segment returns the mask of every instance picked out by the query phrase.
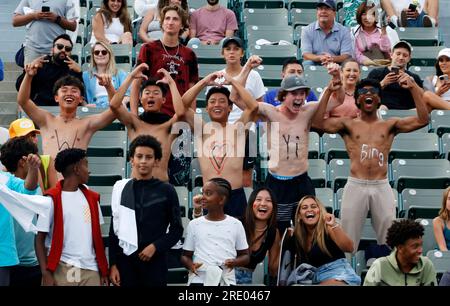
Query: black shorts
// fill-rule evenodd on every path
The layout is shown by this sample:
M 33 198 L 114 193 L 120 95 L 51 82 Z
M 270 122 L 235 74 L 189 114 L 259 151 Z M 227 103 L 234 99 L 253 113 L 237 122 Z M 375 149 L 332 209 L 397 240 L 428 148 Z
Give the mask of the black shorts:
M 236 218 L 240 219 L 244 216 L 247 203 L 245 192 L 243 188 L 240 188 L 232 190 L 231 195 L 229 201 L 225 204 L 224 209 L 225 214 L 232 216 Z
M 250 130 L 249 130 L 247 136 L 246 134 L 245 149 L 245 155 L 243 163 L 243 170 L 246 170 L 253 169 L 255 165 L 256 159 L 256 147 L 255 149 L 253 145 L 251 150 L 250 151 L 249 140 L 249 134 L 252 133 L 252 139 L 256 139 L 255 134 L 254 136 L 255 133 Z

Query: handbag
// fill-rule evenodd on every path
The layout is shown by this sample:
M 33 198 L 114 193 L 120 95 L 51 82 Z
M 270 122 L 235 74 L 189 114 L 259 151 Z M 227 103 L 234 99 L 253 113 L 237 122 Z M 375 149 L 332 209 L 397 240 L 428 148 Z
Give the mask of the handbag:
M 24 50 L 25 46 L 23 44 L 20 49 L 16 52 L 15 59 L 16 64 L 20 67 L 24 68 Z

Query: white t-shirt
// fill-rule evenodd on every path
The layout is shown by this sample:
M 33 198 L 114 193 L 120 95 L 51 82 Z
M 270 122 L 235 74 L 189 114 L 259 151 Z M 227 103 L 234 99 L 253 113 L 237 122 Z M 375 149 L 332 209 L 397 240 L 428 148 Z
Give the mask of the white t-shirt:
M 204 267 L 209 265 L 216 266 L 223 266 L 226 259 L 235 259 L 237 255 L 237 250 L 244 250 L 248 248 L 248 244 L 246 238 L 245 231 L 241 222 L 233 217 L 226 215 L 225 219 L 221 221 L 209 221 L 203 216 L 189 222 L 187 229 L 187 235 L 184 242 L 183 249 L 187 251 L 194 251 L 194 262 L 202 262 Z M 198 270 L 198 275 L 193 278 L 191 283 L 204 283 L 205 277 L 205 271 Z
M 62 198 L 63 219 L 64 227 L 64 237 L 62 253 L 60 260 L 68 264 L 84 269 L 98 271 L 98 267 L 93 242 L 92 233 L 91 216 L 89 206 L 87 200 L 79 188 L 76 192 L 70 192 L 62 191 Z M 50 212 L 48 218 L 40 216 L 38 219 L 37 226 L 38 231 L 48 233 L 45 244 L 48 250 L 50 250 L 53 232 L 54 208 L 52 203 Z M 104 223 L 102 213 L 99 205 L 99 217 L 100 225 Z
M 119 21 L 121 20 L 117 17 L 113 18 L 111 23 L 108 27 L 105 18 L 103 18 L 104 26 L 104 34 L 106 38 L 107 39 L 111 42 L 114 43 L 118 43 L 122 35 L 124 34 L 125 30 L 124 25 Z M 93 44 L 97 41 L 95 36 L 92 32 L 90 44 Z
M 261 77 L 257 71 L 251 70 L 247 79 L 245 88 L 249 91 L 253 98 L 257 99 L 263 97 L 265 93 L 264 84 Z M 237 121 L 241 116 L 242 110 L 233 103 L 233 108 L 230 114 L 228 119 L 228 123 L 233 123 Z M 231 85 L 224 86 L 231 91 L 232 87 Z M 224 68 L 221 72 L 225 72 Z M 211 87 L 208 87 L 207 90 L 208 91 Z

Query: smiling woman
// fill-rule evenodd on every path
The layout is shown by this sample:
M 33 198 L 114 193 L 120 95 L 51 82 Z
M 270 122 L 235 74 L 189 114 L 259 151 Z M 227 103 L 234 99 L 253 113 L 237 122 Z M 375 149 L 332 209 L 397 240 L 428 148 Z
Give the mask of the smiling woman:
M 347 235 L 342 228 L 336 221 L 334 215 L 327 213 L 322 203 L 314 196 L 305 196 L 300 200 L 295 214 L 294 243 L 293 247 L 297 256 L 299 265 L 305 263 L 317 268 L 313 280 L 313 284 L 328 285 L 359 285 L 361 281 L 359 277 L 347 261 L 344 252 L 353 252 L 353 242 Z M 295 269 L 293 273 L 297 273 Z

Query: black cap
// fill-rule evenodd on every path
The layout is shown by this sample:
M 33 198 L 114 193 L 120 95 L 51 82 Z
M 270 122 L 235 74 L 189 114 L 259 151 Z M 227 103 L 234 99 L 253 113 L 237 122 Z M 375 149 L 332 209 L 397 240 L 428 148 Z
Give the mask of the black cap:
M 229 43 L 233 42 L 237 44 L 240 48 L 243 48 L 243 43 L 241 39 L 238 37 L 234 36 L 232 37 L 228 37 L 223 40 L 222 44 L 222 48 L 225 48 Z
M 336 2 L 333 0 L 321 0 L 317 3 L 316 7 L 322 6 L 326 6 L 333 9 L 335 12 L 337 8 Z

